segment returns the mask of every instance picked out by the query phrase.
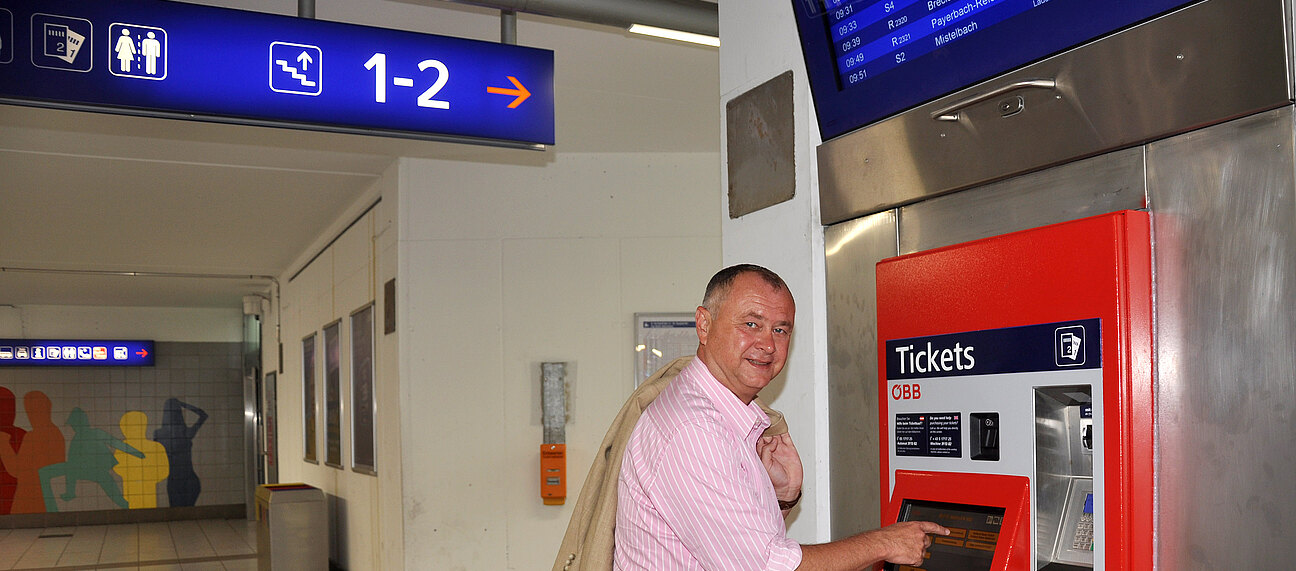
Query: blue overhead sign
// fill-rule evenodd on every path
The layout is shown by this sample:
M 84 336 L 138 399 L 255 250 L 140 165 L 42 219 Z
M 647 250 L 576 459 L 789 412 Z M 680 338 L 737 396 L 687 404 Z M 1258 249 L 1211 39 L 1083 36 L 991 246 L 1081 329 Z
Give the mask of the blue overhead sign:
M 63 340 L 41 339 L 0 339 L 0 367 L 95 366 L 154 366 L 154 342 L 145 340 Z
M 15 103 L 192 119 L 527 146 L 554 143 L 553 54 L 550 50 L 157 0 L 0 0 L 0 101 Z

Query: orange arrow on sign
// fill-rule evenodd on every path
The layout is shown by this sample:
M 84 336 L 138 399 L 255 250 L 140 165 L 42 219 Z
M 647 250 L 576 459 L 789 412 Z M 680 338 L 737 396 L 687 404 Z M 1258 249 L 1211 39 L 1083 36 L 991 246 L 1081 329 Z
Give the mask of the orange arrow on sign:
M 515 108 L 528 98 L 531 94 L 514 76 L 506 76 L 517 89 L 487 86 L 487 92 L 493 94 L 513 95 L 517 97 L 507 107 L 511 109 Z
M 148 353 L 147 350 L 141 349 L 141 350 L 136 352 L 136 354 L 142 358 L 147 357 Z

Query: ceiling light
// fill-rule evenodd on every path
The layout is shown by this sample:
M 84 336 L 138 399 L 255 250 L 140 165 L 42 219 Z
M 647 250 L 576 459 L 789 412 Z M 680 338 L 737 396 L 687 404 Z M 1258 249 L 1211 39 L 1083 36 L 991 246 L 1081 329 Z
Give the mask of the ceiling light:
M 632 24 L 628 29 L 629 32 L 658 37 L 675 40 L 718 47 L 720 46 L 720 41 L 718 37 L 704 35 L 638 24 Z

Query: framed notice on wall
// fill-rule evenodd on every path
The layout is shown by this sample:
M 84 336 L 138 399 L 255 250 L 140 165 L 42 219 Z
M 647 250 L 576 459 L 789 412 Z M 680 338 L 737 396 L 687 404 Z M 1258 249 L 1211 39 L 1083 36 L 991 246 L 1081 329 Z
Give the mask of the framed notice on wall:
M 263 465 L 265 483 L 278 483 L 277 410 L 277 372 L 267 372 L 264 377 L 263 387 L 262 418 L 260 435 L 262 439 Z
M 376 474 L 375 455 L 375 433 L 374 364 L 373 360 L 374 346 L 374 305 L 371 303 L 351 314 L 352 422 L 352 463 L 354 471 L 372 475 Z
M 325 426 L 326 452 L 325 465 L 337 468 L 342 468 L 341 449 L 341 398 L 340 394 L 341 352 L 341 342 L 340 337 L 341 321 L 339 320 L 324 327 L 325 371 Z
M 635 383 L 636 387 L 660 368 L 679 357 L 696 354 L 698 339 L 696 332 L 696 321 L 694 313 L 635 313 Z
M 304 460 L 313 463 L 318 463 L 317 447 L 317 410 L 318 406 L 316 396 L 317 377 L 316 360 L 316 334 L 312 334 L 303 339 L 302 344 L 303 430 L 303 442 Z

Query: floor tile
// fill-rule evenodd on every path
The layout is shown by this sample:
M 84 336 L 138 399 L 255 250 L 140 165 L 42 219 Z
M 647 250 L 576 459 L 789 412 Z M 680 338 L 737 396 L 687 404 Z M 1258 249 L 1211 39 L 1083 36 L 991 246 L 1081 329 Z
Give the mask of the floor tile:
M 216 551 L 212 547 L 197 521 L 178 521 L 168 523 L 178 559 L 185 559 L 203 557 L 212 557 L 216 555 Z
M 235 531 L 226 520 L 204 520 L 200 522 L 200 526 L 218 556 L 245 555 L 255 553 L 255 548 L 247 543 L 240 534 Z
M 49 537 L 43 538 L 38 536 L 29 546 L 13 567 L 19 569 L 34 569 L 52 567 L 57 564 L 68 542 L 71 537 Z
M 37 540 L 42 530 L 38 529 L 16 529 L 9 532 L 0 542 L 0 570 L 13 569 L 18 561 L 22 557 L 33 542 Z
M 222 561 L 225 571 L 258 571 L 258 560 L 254 558 L 250 558 L 248 559 L 231 559 Z
M 131 571 L 256 571 L 257 564 L 255 539 L 256 523 L 243 520 L 199 520 L 191 521 L 30 529 L 0 530 L 0 571 L 20 570 Z
M 107 531 L 107 526 L 79 526 L 72 529 L 73 536 L 69 542 L 65 553 L 93 553 L 97 557 L 103 546 Z

